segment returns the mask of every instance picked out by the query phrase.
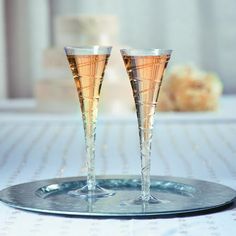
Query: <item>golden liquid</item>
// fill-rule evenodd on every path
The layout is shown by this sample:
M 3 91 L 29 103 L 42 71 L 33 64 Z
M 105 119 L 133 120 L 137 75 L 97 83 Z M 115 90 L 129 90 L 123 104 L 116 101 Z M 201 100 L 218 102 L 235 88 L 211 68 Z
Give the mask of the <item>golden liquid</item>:
M 95 123 L 97 116 L 97 110 L 103 78 L 105 69 L 109 56 L 110 55 L 67 55 L 68 60 L 70 68 L 72 72 L 75 83 L 80 101 L 81 110 L 83 114 L 83 118 L 86 123 Z
M 138 117 L 141 129 L 151 128 L 152 126 L 153 115 L 154 115 L 160 88 L 164 72 L 168 62 L 170 58 L 170 55 L 150 56 L 128 56 L 124 55 L 123 58 L 130 81 L 132 88 Z

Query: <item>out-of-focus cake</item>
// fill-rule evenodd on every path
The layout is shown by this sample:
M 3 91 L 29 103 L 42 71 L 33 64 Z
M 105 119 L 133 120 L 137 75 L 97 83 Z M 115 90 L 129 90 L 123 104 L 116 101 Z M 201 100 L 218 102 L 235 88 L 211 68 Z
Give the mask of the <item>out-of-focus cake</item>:
M 78 44 L 83 45 L 102 45 L 107 46 L 112 45 L 117 43 L 118 38 L 119 26 L 117 17 L 113 15 L 81 15 L 75 16 L 69 15 L 71 16 L 60 16 L 55 19 L 55 43 L 57 47 L 62 47 L 66 45 L 69 46 L 77 46 Z
M 40 80 L 39 80 L 35 87 L 35 94 L 37 101 L 37 110 L 41 112 L 72 112 L 72 111 L 76 112 L 78 109 L 78 102 L 77 93 L 74 85 L 72 79 L 71 80 L 67 79 L 42 79 Z
M 71 72 L 67 60 L 66 56 L 63 50 L 64 46 L 83 46 L 96 45 L 113 46 L 113 50 L 107 65 L 100 100 L 100 111 L 109 112 L 120 112 L 130 110 L 133 104 L 132 95 L 125 70 L 119 50 L 120 46 L 118 42 L 119 25 L 116 17 L 112 15 L 81 15 L 77 16 L 60 16 L 55 19 L 54 24 L 54 43 L 53 47 L 45 49 L 42 56 L 42 62 L 43 78 L 37 81 L 35 88 L 35 95 L 38 106 L 38 110 L 42 111 L 61 112 L 71 112 L 76 111 L 75 106 L 79 107 L 79 101 L 76 95 L 76 90 Z
M 162 111 L 211 111 L 217 109 L 219 103 L 219 99 L 222 93 L 223 87 L 221 82 L 219 78 L 216 74 L 203 71 L 196 68 L 192 66 L 177 66 L 172 69 L 172 71 L 164 78 L 158 102 L 157 110 Z
M 68 66 L 68 63 L 66 59 L 65 53 L 63 47 L 59 48 L 51 47 L 53 48 L 48 48 L 43 51 L 43 56 L 42 54 L 43 61 L 42 59 L 43 72 L 43 76 L 44 78 L 59 79 L 67 79 L 71 77 L 71 72 Z

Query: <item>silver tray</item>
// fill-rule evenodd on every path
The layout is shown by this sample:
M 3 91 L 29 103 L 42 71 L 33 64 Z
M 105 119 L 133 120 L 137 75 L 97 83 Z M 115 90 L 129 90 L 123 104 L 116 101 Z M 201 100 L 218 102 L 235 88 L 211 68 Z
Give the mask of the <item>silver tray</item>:
M 180 214 L 199 213 L 209 210 L 219 210 L 231 204 L 236 196 L 236 192 L 232 189 L 223 185 L 211 182 L 192 179 L 180 178 L 164 176 L 151 176 L 151 191 L 152 195 L 157 196 L 161 201 L 157 204 L 142 204 L 140 205 L 131 203 L 131 200 L 137 198 L 140 193 L 140 176 L 97 176 L 97 183 L 102 187 L 113 190 L 117 193 L 113 196 L 102 198 L 95 200 L 72 196 L 67 193 L 70 191 L 82 187 L 86 182 L 86 177 L 75 177 L 55 179 L 43 180 L 15 185 L 0 191 L 0 201 L 1 201 L 12 207 L 35 212 L 65 215 L 102 217 L 125 217 L 168 216 L 175 216 Z

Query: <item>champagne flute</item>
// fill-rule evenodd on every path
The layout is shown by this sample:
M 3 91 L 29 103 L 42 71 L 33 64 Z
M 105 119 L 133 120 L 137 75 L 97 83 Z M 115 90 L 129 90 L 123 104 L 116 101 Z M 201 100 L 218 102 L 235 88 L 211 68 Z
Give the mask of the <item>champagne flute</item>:
M 164 72 L 170 58 L 172 50 L 154 49 L 121 49 L 121 54 L 128 74 L 132 89 L 135 102 L 138 123 L 140 144 L 141 162 L 141 196 L 133 201 L 135 204 L 152 203 L 157 203 L 161 201 L 156 196 L 152 196 L 150 192 L 150 173 L 151 159 L 150 161 L 151 151 L 152 133 L 154 120 L 154 116 L 159 93 Z
M 89 198 L 95 198 L 109 196 L 115 193 L 100 187 L 96 182 L 95 173 L 95 149 L 96 127 L 97 120 L 98 106 L 101 88 L 105 70 L 111 51 L 112 47 L 90 46 L 88 47 L 64 47 L 65 51 L 73 76 L 79 97 L 85 135 L 86 153 L 87 175 L 87 183 L 84 187 L 70 191 L 69 194 Z

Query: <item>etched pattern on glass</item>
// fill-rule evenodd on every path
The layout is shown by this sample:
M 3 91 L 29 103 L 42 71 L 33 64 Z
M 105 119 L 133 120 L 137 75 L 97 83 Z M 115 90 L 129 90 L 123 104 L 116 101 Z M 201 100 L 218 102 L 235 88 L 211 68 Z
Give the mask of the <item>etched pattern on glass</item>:
M 99 98 L 105 69 L 109 58 L 109 54 L 89 55 L 76 55 L 67 55 L 69 63 L 70 69 L 71 69 L 76 86 L 80 102 L 83 120 L 84 127 L 86 148 L 87 162 L 87 184 L 84 188 L 77 191 L 79 194 L 84 193 L 85 195 L 89 192 L 95 195 L 102 195 L 103 189 L 96 185 L 95 174 L 95 150 L 96 128 Z
M 168 62 L 170 58 L 170 55 L 148 56 L 141 56 L 123 55 L 123 58 L 130 81 L 132 89 L 135 102 L 136 109 L 138 121 L 139 133 L 140 140 L 141 160 L 141 169 L 142 186 L 141 199 L 145 201 L 150 201 L 151 196 L 150 193 L 150 157 L 151 151 L 152 133 L 154 118 L 155 111 L 158 97 L 163 75 Z

